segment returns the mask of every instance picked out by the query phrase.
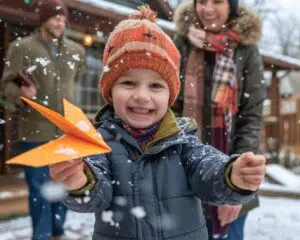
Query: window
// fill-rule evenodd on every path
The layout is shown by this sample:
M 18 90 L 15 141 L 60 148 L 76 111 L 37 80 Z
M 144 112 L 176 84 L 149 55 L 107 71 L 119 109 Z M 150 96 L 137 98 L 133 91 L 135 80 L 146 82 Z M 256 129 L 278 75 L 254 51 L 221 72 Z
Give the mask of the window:
M 98 87 L 99 81 L 101 75 L 102 69 L 102 60 L 101 58 L 102 54 L 97 56 L 94 54 L 100 50 L 98 49 L 92 49 L 87 49 L 86 62 L 86 73 L 82 75 L 78 82 L 76 99 L 78 104 L 81 108 L 86 114 L 95 114 L 100 108 L 105 103 Z

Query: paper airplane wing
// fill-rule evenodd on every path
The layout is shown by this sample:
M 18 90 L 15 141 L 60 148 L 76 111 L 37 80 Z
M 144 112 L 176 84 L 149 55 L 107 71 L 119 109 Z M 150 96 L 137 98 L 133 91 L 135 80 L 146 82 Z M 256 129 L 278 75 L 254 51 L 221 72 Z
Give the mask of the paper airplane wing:
M 65 100 L 64 101 L 65 112 L 67 113 L 68 118 L 65 118 L 56 112 L 37 103 L 28 99 L 21 97 L 24 101 L 39 112 L 50 121 L 57 126 L 68 135 L 72 135 L 79 138 L 83 139 L 92 143 L 106 147 L 109 149 L 108 145 L 104 142 L 101 136 L 95 129 L 81 110 L 77 107 L 73 105 Z M 74 116 L 70 115 L 74 114 Z
M 86 116 L 81 109 L 75 106 L 69 102 L 65 99 L 63 99 L 64 111 L 64 115 L 66 120 L 70 121 L 72 123 L 82 131 L 89 135 L 90 137 L 94 138 L 95 141 L 99 141 L 99 134 L 94 127 L 90 121 Z
M 106 153 L 110 151 L 110 149 L 96 145 L 92 143 L 87 142 L 76 137 L 69 135 L 64 135 L 64 136 L 26 152 L 15 157 L 6 162 L 8 164 L 15 164 L 29 166 L 38 167 L 47 166 L 53 164 L 83 157 L 93 155 Z

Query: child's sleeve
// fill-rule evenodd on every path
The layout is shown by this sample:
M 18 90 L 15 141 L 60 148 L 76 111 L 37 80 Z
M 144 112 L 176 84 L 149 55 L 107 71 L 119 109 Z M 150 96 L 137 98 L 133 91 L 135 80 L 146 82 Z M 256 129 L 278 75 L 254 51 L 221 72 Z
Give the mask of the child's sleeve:
M 70 191 L 63 203 L 70 209 L 77 212 L 91 212 L 102 211 L 109 207 L 110 203 L 112 199 L 112 194 L 111 173 L 110 169 L 109 162 L 106 155 L 102 154 L 90 157 L 84 158 L 85 163 L 86 165 L 84 171 L 87 176 L 88 182 L 83 188 L 75 191 Z
M 203 201 L 212 204 L 218 205 L 227 204 L 240 204 L 248 201 L 254 197 L 254 192 L 240 189 L 238 190 L 231 186 L 231 181 L 228 182 L 228 171 L 231 165 L 231 162 L 235 160 L 237 156 L 230 157 L 226 155 L 209 145 L 202 144 L 196 136 L 190 135 L 187 143 L 183 145 L 182 152 L 182 162 L 186 173 L 192 188 L 196 195 Z

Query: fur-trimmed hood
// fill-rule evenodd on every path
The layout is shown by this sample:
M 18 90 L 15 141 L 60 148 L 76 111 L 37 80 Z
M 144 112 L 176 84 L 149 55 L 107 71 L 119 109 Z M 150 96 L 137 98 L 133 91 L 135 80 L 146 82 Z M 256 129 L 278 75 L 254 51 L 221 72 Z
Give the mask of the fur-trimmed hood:
M 234 25 L 233 29 L 239 32 L 241 37 L 241 43 L 247 45 L 251 45 L 255 44 L 260 40 L 262 33 L 262 22 L 257 14 L 252 11 L 244 6 L 240 6 L 238 11 L 239 17 L 235 20 L 236 22 Z M 177 34 L 183 35 L 187 35 L 188 28 L 194 21 L 194 6 L 192 1 L 188 1 L 178 6 L 174 13 L 173 20 L 176 26 L 176 30 Z

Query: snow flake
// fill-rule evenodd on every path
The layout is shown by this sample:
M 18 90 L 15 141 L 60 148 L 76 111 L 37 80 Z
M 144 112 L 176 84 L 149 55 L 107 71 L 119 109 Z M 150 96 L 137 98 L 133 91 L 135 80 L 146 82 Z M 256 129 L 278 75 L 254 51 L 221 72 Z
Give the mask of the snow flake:
M 47 106 L 49 105 L 49 102 L 46 100 L 45 101 L 44 99 L 43 104 Z
M 0 120 L 0 124 L 5 124 L 5 120 L 1 119 Z
M 27 74 L 28 73 L 31 73 L 35 71 L 37 69 L 37 65 L 33 65 L 29 67 L 26 69 Z
M 97 31 L 96 33 L 97 37 L 101 37 L 100 38 L 104 36 L 104 33 L 101 31 Z
M 114 201 L 115 203 L 116 204 L 120 206 L 126 206 L 127 204 L 127 199 L 123 197 L 115 197 Z
M 71 70 L 74 70 L 75 68 L 75 63 L 70 61 L 67 62 L 67 63 Z
M 50 60 L 46 58 L 38 57 L 40 58 L 36 58 L 35 61 L 35 62 L 39 63 L 44 67 L 46 67 L 50 62 Z
M 72 59 L 74 59 L 76 61 L 80 61 L 80 59 L 79 54 L 74 54 L 73 56 L 72 54 Z
M 87 196 L 83 198 L 83 202 L 86 203 L 88 203 L 91 199 L 91 198 Z
M 114 215 L 112 211 L 103 211 L 102 214 L 102 221 L 105 222 L 110 223 L 111 226 L 114 226 L 115 224 L 114 220 L 113 219 L 113 215 Z
M 80 198 L 75 198 L 75 200 L 77 203 L 82 204 L 82 199 Z
M 111 69 L 110 70 L 109 66 L 105 65 L 103 68 L 103 72 L 105 72 L 105 73 L 110 71 Z
M 245 91 L 244 96 L 245 98 L 249 98 L 250 96 L 250 94 L 246 92 Z
M 67 193 L 67 191 L 63 185 L 59 183 L 54 183 L 56 182 L 49 181 L 42 186 L 41 191 L 42 196 L 46 199 L 51 202 L 55 202 L 63 200 Z
M 142 206 L 138 206 L 131 209 L 131 214 L 135 216 L 137 218 L 144 218 L 146 215 L 146 213 L 143 207 Z

